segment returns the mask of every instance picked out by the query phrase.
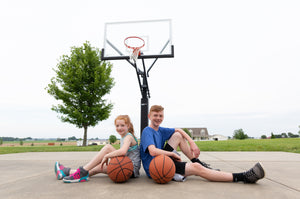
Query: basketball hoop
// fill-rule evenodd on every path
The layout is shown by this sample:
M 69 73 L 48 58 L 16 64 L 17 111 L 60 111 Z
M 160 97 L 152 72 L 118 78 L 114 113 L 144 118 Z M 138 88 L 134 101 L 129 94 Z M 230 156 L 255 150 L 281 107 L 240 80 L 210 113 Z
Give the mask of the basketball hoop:
M 144 47 L 145 46 L 145 42 L 142 38 L 135 36 L 130 36 L 126 38 L 125 37 L 124 43 L 126 47 L 129 51 L 131 53 L 130 56 L 130 60 L 133 60 L 135 63 L 140 53 L 140 49 Z

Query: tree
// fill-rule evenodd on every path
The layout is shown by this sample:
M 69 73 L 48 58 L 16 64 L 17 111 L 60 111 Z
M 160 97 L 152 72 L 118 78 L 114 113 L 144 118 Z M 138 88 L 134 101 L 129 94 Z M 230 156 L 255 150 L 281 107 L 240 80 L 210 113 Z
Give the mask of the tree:
M 275 139 L 276 138 L 274 134 L 273 133 L 272 131 L 271 135 L 271 139 Z
M 235 130 L 234 133 L 233 138 L 236 139 L 247 139 L 248 137 L 248 135 L 244 133 L 243 129 L 237 129 L 239 130 Z
M 75 140 L 76 142 L 77 138 L 74 136 L 70 137 L 68 137 L 68 140 Z
M 109 62 L 101 61 L 100 58 L 100 50 L 96 48 L 91 47 L 90 43 L 86 42 L 80 47 L 71 47 L 71 55 L 63 55 L 60 59 L 56 69 L 54 69 L 56 76 L 51 79 L 51 83 L 46 88 L 47 92 L 57 100 L 59 100 L 63 103 L 52 107 L 52 110 L 60 114 L 59 117 L 62 122 L 67 122 L 76 125 L 76 127 L 84 129 L 83 146 L 86 146 L 87 134 L 87 130 L 89 126 L 93 127 L 98 124 L 98 122 L 108 118 L 112 109 L 113 105 L 103 98 L 107 94 L 109 93 L 114 84 L 113 78 L 110 77 L 112 66 Z
M 290 132 L 288 132 L 288 136 L 291 138 L 296 138 L 300 136 L 295 134 L 294 134 Z
M 282 133 L 281 136 L 283 138 L 288 138 L 288 135 L 286 133 Z
M 183 131 L 185 131 L 192 139 L 192 136 L 188 129 L 186 128 L 184 128 Z
M 115 135 L 110 135 L 109 140 L 111 144 L 115 143 L 117 139 Z
M 262 139 L 267 139 L 267 136 L 266 135 L 262 135 L 261 138 Z

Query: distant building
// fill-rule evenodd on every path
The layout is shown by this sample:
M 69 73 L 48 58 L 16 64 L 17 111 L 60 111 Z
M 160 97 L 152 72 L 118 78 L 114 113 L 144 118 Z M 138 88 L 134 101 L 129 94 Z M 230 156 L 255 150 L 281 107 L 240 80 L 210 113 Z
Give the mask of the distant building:
M 209 140 L 216 140 L 214 141 L 223 140 L 228 140 L 228 138 L 229 137 L 225 136 L 219 134 L 215 134 L 211 136 L 209 136 Z
M 192 139 L 195 140 L 208 140 L 209 138 L 209 136 L 207 128 L 189 128 L 185 127 L 180 129 L 187 129 L 191 134 Z
M 106 139 L 99 139 L 97 140 L 87 140 L 86 144 L 87 146 L 90 145 L 105 145 L 109 143 L 110 142 Z M 83 140 L 78 140 L 77 142 L 77 146 L 83 146 Z
M 109 143 L 109 141 L 107 140 L 88 140 L 88 145 L 105 145 Z

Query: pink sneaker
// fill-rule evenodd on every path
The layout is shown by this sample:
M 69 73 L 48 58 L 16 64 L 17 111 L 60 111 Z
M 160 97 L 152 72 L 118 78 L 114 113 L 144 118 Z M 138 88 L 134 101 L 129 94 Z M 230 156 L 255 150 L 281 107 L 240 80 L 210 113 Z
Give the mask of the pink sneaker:
M 70 169 L 71 168 L 67 168 L 63 166 L 63 165 L 58 162 L 55 162 L 55 171 L 54 169 L 56 176 L 56 178 L 59 180 L 63 179 L 64 177 L 69 175 Z
M 66 183 L 83 182 L 88 181 L 89 177 L 89 172 L 84 169 L 82 168 L 84 167 L 79 167 L 76 172 L 70 175 L 63 178 L 63 181 Z

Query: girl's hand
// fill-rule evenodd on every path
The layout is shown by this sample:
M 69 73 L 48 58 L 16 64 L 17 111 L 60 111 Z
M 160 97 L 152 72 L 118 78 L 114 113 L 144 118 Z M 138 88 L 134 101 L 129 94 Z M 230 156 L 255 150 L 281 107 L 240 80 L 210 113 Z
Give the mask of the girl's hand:
M 109 157 L 108 159 L 106 155 L 105 155 L 102 160 L 100 164 L 101 169 L 103 169 L 104 164 L 108 165 L 108 163 Z

